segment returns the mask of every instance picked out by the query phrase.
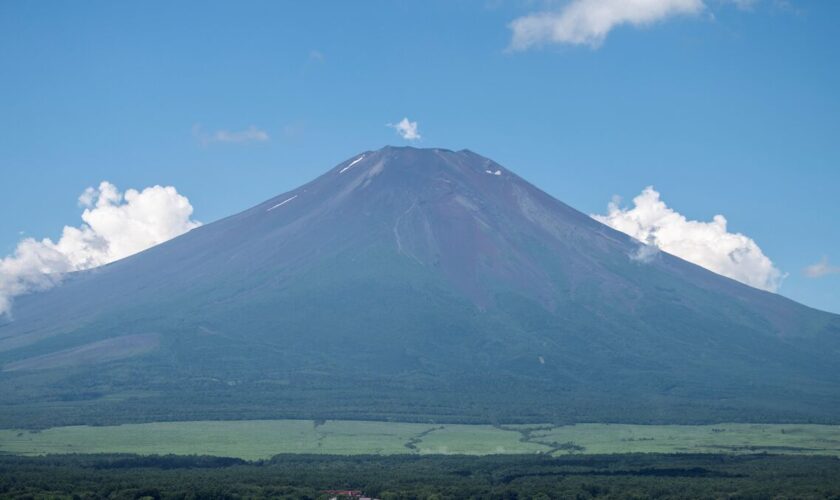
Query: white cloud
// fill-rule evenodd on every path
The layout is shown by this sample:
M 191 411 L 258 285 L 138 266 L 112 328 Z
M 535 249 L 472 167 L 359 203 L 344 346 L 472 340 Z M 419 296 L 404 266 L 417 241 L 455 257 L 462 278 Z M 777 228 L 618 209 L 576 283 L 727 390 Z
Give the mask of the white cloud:
M 834 266 L 830 265 L 827 257 L 823 257 L 819 262 L 806 267 L 804 270 L 804 274 L 808 277 L 813 278 L 819 278 L 831 274 L 840 274 L 840 266 Z
M 642 242 L 637 249 L 637 250 L 630 254 L 631 260 L 644 263 L 651 263 L 660 251 L 659 247 L 654 243 L 650 243 Z
M 610 202 L 607 215 L 592 215 L 596 220 L 657 248 L 717 273 L 757 288 L 775 292 L 781 284 L 782 274 L 752 239 L 742 234 L 728 232 L 726 218 L 717 214 L 711 222 L 689 220 L 684 216 L 670 208 L 660 199 L 660 194 L 650 186 L 634 199 L 632 208 L 621 208 L 616 201 Z M 631 258 L 642 261 L 650 260 L 653 256 L 643 247 Z
M 234 143 L 239 144 L 253 142 L 266 142 L 270 140 L 269 134 L 265 131 L 258 128 L 253 125 L 243 130 L 238 131 L 220 130 L 210 133 L 204 132 L 200 124 L 193 125 L 193 134 L 198 141 L 205 146 L 212 143 Z
M 570 0 L 561 10 L 535 13 L 515 19 L 508 27 L 513 31 L 509 50 L 523 50 L 551 43 L 578 45 L 588 45 L 596 48 L 603 42 L 611 30 L 622 25 L 638 27 L 646 26 L 678 15 L 696 15 L 707 9 L 704 0 Z M 754 0 L 730 0 L 743 9 L 747 9 L 753 4 Z
M 416 121 L 412 122 L 406 117 L 396 124 L 388 124 L 387 126 L 394 128 L 399 135 L 404 139 L 410 141 L 422 139 L 418 129 L 418 125 Z
M 191 220 L 193 209 L 187 198 L 179 194 L 174 187 L 152 186 L 139 191 L 130 188 L 123 195 L 114 185 L 103 181 L 98 188 L 87 188 L 78 199 L 85 208 L 81 217 L 83 222 L 77 227 L 65 226 L 59 240 L 55 242 L 48 238 L 39 241 L 32 238 L 26 238 L 19 243 L 14 253 L 0 260 L 0 314 L 9 313 L 13 296 L 46 289 L 58 283 L 64 273 L 97 267 L 131 255 L 180 235 L 200 225 L 197 221 Z

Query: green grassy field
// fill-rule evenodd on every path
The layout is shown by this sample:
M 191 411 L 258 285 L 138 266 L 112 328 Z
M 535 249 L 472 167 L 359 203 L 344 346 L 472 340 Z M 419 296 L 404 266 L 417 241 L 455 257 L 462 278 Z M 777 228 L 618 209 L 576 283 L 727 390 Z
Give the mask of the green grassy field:
M 0 430 L 0 453 L 31 455 L 74 453 L 194 454 L 236 457 L 250 460 L 267 458 L 279 453 L 356 454 L 465 454 L 474 455 L 548 453 L 555 455 L 573 454 L 650 453 L 760 453 L 840 455 L 840 426 L 755 424 L 724 424 L 701 426 L 666 425 L 580 424 L 569 426 L 541 426 L 439 425 L 408 423 L 349 421 L 327 421 L 319 425 L 309 420 L 258 420 L 254 421 L 213 421 L 167 422 L 96 427 L 82 426 L 57 427 L 39 431 L 19 430 Z

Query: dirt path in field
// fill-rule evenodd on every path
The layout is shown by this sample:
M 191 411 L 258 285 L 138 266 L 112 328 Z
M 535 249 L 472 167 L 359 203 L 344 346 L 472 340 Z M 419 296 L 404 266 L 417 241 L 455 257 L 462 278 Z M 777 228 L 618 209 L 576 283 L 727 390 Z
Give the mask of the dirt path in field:
M 519 433 L 520 437 L 519 441 L 523 443 L 534 444 L 547 447 L 546 454 L 553 455 L 562 451 L 569 454 L 584 452 L 586 448 L 571 441 L 563 443 L 541 439 L 533 433 L 543 431 L 549 432 L 557 428 L 557 426 L 518 427 L 512 427 L 501 425 L 494 425 L 495 428 L 506 431 Z
M 419 433 L 411 437 L 403 446 L 412 451 L 412 453 L 419 453 L 419 449 L 417 446 L 422 440 L 422 439 L 430 434 L 435 431 L 444 429 L 444 426 L 440 426 L 436 427 L 433 427 Z

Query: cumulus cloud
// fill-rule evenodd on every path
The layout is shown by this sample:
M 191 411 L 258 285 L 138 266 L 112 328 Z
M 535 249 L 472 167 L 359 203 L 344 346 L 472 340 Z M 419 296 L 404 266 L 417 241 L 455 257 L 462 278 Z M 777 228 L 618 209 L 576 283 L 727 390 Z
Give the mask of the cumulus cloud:
M 188 199 L 171 186 L 152 186 L 139 191 L 130 188 L 123 194 L 110 182 L 102 182 L 98 187 L 86 189 L 79 198 L 79 203 L 85 207 L 80 226 L 65 226 L 59 240 L 26 238 L 19 243 L 13 254 L 0 260 L 0 314 L 9 314 L 13 297 L 29 292 L 47 289 L 57 284 L 65 273 L 93 268 L 124 258 L 184 233 L 201 224 L 191 219 L 193 208 Z
M 650 263 L 659 253 L 659 247 L 655 243 L 643 242 L 630 256 L 631 260 L 644 263 Z
M 220 130 L 210 133 L 204 131 L 199 123 L 193 126 L 193 134 L 202 145 L 207 145 L 213 143 L 231 143 L 240 144 L 254 142 L 266 142 L 270 140 L 269 134 L 253 125 L 243 130 L 238 131 Z
M 634 199 L 632 208 L 621 208 L 616 200 L 610 203 L 606 215 L 591 215 L 595 219 L 644 243 L 635 255 L 630 255 L 634 260 L 649 261 L 655 256 L 648 247 L 652 246 L 717 273 L 757 288 L 775 292 L 781 284 L 782 274 L 751 238 L 739 233 L 732 233 L 727 230 L 727 221 L 723 215 L 717 215 L 709 222 L 690 220 L 667 206 L 660 198 L 660 194 L 652 187 L 647 187 Z
M 416 121 L 411 121 L 406 117 L 396 124 L 388 124 L 387 126 L 394 128 L 399 135 L 404 139 L 410 141 L 422 139 L 418 129 L 418 125 Z
M 806 267 L 803 272 L 807 277 L 814 278 L 819 278 L 831 274 L 840 274 L 840 266 L 836 266 L 830 265 L 827 257 L 823 257 L 819 262 Z
M 571 0 L 560 10 L 534 13 L 516 19 L 508 25 L 512 32 L 509 50 L 523 50 L 551 43 L 577 45 L 586 45 L 597 47 L 604 41 L 610 31 L 618 26 L 627 25 L 637 27 L 647 26 L 676 16 L 687 15 L 696 15 L 708 9 L 704 0 Z M 744 11 L 752 7 L 756 0 L 729 0 Z

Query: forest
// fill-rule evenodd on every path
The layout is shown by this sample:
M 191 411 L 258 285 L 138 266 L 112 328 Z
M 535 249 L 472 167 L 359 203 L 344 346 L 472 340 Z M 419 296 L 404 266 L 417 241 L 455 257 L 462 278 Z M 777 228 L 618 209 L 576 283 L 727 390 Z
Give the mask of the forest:
M 330 490 L 352 490 L 380 499 L 419 499 L 474 498 L 478 499 L 557 498 L 840 498 L 840 459 L 834 457 L 754 455 L 685 455 L 633 454 L 617 455 L 551 457 L 498 455 L 482 457 L 460 456 L 371 456 L 278 455 L 268 460 L 248 462 L 240 459 L 201 456 L 61 455 L 38 457 L 0 456 L 0 498 L 113 499 L 275 498 L 314 499 L 331 498 Z

